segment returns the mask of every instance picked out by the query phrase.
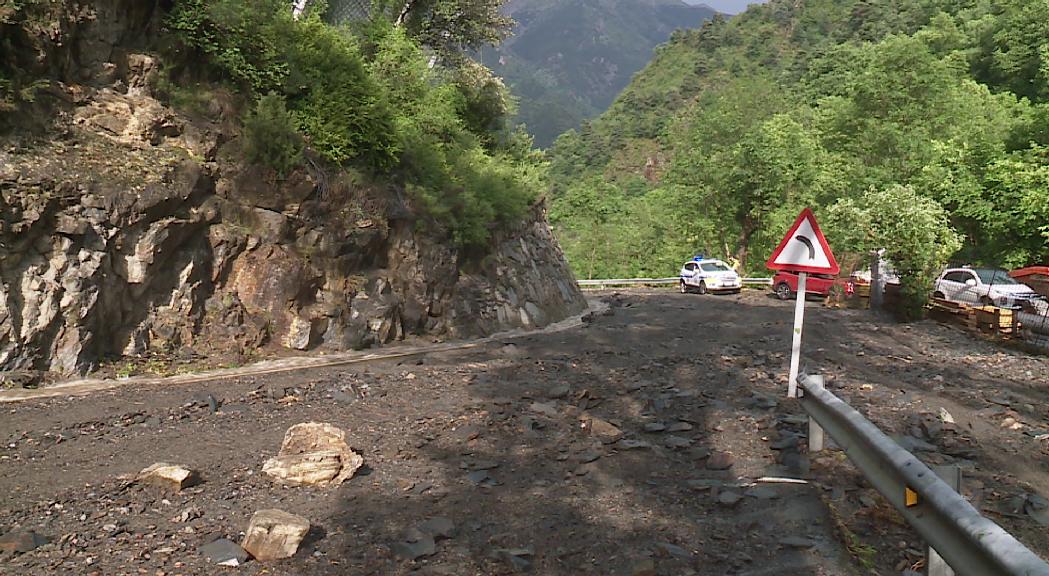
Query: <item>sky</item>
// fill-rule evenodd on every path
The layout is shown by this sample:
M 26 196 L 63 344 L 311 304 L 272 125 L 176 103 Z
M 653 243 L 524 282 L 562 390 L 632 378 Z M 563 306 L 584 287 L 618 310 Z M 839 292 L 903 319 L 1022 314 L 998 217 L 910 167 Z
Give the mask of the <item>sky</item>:
M 685 0 L 691 4 L 705 4 L 723 13 L 734 14 L 744 11 L 748 4 L 753 4 L 764 3 L 766 0 Z

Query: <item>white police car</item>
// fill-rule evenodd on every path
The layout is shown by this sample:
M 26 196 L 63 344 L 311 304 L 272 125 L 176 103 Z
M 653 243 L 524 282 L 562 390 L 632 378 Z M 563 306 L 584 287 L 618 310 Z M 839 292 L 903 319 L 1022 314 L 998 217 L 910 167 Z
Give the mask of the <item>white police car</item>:
M 681 293 L 687 293 L 695 291 L 701 294 L 712 292 L 739 293 L 742 288 L 742 281 L 739 275 L 723 261 L 716 259 L 707 259 L 702 256 L 698 256 L 684 264 L 681 270 L 679 285 Z

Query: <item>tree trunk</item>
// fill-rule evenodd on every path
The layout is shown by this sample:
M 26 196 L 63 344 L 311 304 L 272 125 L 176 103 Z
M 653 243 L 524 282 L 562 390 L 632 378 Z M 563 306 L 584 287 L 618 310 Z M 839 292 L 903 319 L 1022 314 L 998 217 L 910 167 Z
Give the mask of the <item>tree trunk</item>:
M 746 271 L 747 260 L 749 252 L 749 243 L 752 236 L 756 229 L 753 221 L 750 217 L 746 217 L 742 224 L 738 248 L 736 253 L 736 257 L 740 264 L 740 270 Z
M 396 26 L 403 26 L 411 10 L 414 6 L 416 0 L 409 0 L 405 2 L 404 7 L 403 7 L 395 21 Z

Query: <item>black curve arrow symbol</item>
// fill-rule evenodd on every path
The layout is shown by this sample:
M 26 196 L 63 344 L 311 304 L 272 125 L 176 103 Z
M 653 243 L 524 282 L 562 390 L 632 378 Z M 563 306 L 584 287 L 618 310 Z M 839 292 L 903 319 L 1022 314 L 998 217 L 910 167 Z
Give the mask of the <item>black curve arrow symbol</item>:
M 804 244 L 808 247 L 809 253 L 809 260 L 815 260 L 815 249 L 813 244 L 811 240 L 805 236 L 801 235 L 797 235 L 796 239 Z

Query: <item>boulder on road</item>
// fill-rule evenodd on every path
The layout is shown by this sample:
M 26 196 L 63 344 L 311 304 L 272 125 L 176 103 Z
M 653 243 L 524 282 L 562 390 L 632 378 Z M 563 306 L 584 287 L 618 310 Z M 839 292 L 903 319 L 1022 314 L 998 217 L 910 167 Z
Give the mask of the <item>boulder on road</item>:
M 177 492 L 196 485 L 202 481 L 199 473 L 184 466 L 165 463 L 156 463 L 141 471 L 136 479 L 137 482 L 159 486 Z
M 623 436 L 623 432 L 616 426 L 602 419 L 595 417 L 590 417 L 583 420 L 592 435 L 596 437 L 606 444 L 610 444 L 619 441 Z
M 262 561 L 285 559 L 294 556 L 300 544 L 310 529 L 310 522 L 306 518 L 276 509 L 269 509 L 256 512 L 251 519 L 242 546 L 248 552 L 256 559 Z
M 732 454 L 728 452 L 715 452 L 709 456 L 706 465 L 706 467 L 711 470 L 726 470 L 730 468 L 734 465 L 735 460 Z
M 363 457 L 354 451 L 345 443 L 345 432 L 334 426 L 324 423 L 308 422 L 292 426 L 287 432 L 278 455 L 266 461 L 263 467 L 264 472 L 282 482 L 291 485 L 326 486 L 337 486 L 353 476 L 363 464 Z

